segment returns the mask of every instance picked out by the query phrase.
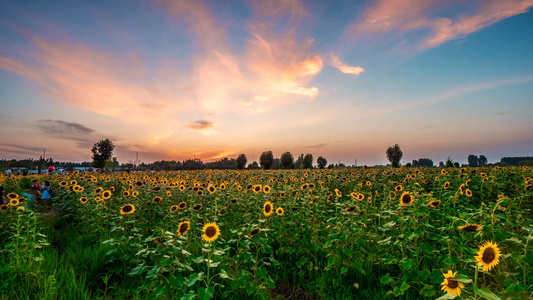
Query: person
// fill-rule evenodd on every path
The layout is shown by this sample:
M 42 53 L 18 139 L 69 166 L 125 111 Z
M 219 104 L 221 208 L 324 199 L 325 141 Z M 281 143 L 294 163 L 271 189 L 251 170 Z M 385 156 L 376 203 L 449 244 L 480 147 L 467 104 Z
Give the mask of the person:
M 45 181 L 43 185 L 41 187 L 42 196 L 41 194 L 41 200 L 44 201 L 44 204 L 47 205 L 47 201 L 51 199 L 50 191 L 51 193 L 50 185 L 49 181 Z
M 28 171 L 29 170 L 25 169 L 23 171 L 23 176 L 28 176 Z
M 34 190 L 40 191 L 41 185 L 37 180 L 33 180 L 32 187 L 33 191 Z
M 10 176 L 12 173 L 11 169 L 9 168 L 5 171 L 7 176 Z

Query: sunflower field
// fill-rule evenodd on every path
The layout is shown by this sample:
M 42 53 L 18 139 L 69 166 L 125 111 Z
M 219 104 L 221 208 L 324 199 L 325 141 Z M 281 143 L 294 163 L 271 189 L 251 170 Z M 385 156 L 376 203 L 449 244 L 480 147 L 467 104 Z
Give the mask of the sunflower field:
M 492 167 L 488 168 L 359 168 L 291 170 L 217 170 L 96 174 L 75 172 L 69 175 L 32 175 L 29 179 L 50 180 L 53 198 L 47 205 L 37 204 L 25 190 L 29 178 L 20 176 L 0 177 L 10 203 L 0 206 L 0 299 L 372 299 L 531 299 L 533 295 L 533 167 Z

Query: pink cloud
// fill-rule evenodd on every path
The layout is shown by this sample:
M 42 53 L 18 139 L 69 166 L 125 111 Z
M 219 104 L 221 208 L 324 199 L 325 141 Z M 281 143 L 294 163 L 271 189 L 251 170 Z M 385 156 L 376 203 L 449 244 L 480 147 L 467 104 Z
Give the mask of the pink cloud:
M 385 34 L 394 32 L 402 34 L 414 30 L 430 29 L 428 33 L 421 43 L 421 48 L 431 48 L 453 39 L 461 38 L 499 21 L 528 11 L 529 7 L 533 6 L 533 0 L 513 0 L 507 1 L 493 0 L 469 2 L 452 2 L 432 0 L 380 0 L 367 8 L 362 17 L 355 21 L 349 28 L 361 34 Z M 475 8 L 467 14 L 461 14 L 451 18 L 435 17 L 436 14 L 455 5 L 459 10 L 463 4 Z

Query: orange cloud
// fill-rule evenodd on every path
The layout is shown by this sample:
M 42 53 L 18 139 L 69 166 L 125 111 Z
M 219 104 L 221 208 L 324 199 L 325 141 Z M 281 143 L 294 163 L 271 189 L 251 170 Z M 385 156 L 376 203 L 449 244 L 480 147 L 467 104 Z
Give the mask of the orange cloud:
M 187 124 L 186 126 L 193 129 L 197 129 L 200 130 L 212 128 L 214 126 L 214 122 L 209 121 L 205 120 L 199 120 L 192 123 Z
M 455 3 L 450 2 L 433 0 L 380 0 L 367 8 L 362 17 L 349 27 L 359 33 L 385 34 L 391 32 L 403 33 L 414 30 L 429 29 L 429 33 L 421 43 L 421 48 L 432 48 L 452 39 L 461 38 L 506 18 L 519 14 L 527 12 L 529 7 L 533 6 L 533 0 L 520 0 L 502 1 L 498 0 L 476 1 L 476 11 L 468 15 L 459 15 L 454 18 L 434 17 L 429 16 L 447 8 Z M 454 5 L 464 5 L 466 2 L 458 2 Z

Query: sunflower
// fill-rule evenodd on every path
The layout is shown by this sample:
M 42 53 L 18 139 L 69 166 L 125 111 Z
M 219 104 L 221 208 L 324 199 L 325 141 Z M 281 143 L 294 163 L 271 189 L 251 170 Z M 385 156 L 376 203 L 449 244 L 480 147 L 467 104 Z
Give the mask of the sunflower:
M 115 186 L 114 188 L 113 186 L 108 189 L 112 192 L 116 191 L 115 190 Z
M 196 193 L 198 196 L 202 196 L 204 194 L 203 190 L 200 190 L 200 189 L 196 191 Z
M 443 187 L 445 190 L 449 188 L 450 184 L 450 182 L 445 182 Z
M 187 207 L 187 203 L 185 202 L 181 202 L 180 204 L 179 202 L 178 208 L 181 209 L 185 209 Z
M 185 186 L 184 185 L 180 185 L 179 188 L 180 191 L 184 191 L 185 190 Z
M 397 194 L 393 191 L 390 191 L 389 194 L 389 199 L 395 199 L 396 195 Z
M 232 204 L 233 204 L 237 203 L 238 199 L 234 199 L 230 200 Z
M 357 199 L 358 195 L 358 193 L 353 192 L 349 194 L 351 195 L 350 196 L 355 199 Z
M 395 187 L 395 191 L 399 192 L 403 191 L 403 189 L 402 185 L 398 185 Z
M 68 182 L 64 181 L 61 181 L 60 183 L 60 187 L 61 185 L 63 187 L 68 185 Z
M 213 223 L 208 223 L 204 225 L 202 230 L 203 232 L 202 239 L 206 241 L 207 242 L 211 242 L 216 240 L 220 234 L 220 229 L 216 222 L 211 222 Z
M 273 206 L 271 202 L 269 201 L 268 201 L 264 203 L 263 212 L 264 215 L 268 217 L 269 216 L 273 213 Z
M 211 185 L 208 187 L 208 190 L 212 195 L 215 191 L 216 193 L 216 187 L 215 187 Z
M 130 197 L 130 192 L 128 190 L 124 190 L 126 191 L 123 191 L 123 196 L 126 197 Z
M 253 186 L 253 191 L 256 193 L 260 192 L 262 190 L 262 186 L 260 185 L 257 185 Z
M 465 189 L 465 184 L 461 184 L 459 188 L 461 196 L 462 195 L 463 195 L 466 188 Z
M 300 188 L 300 190 L 304 190 L 308 188 L 310 186 L 306 183 L 304 183 Z
M 169 197 L 173 196 L 172 195 L 170 191 L 166 191 L 167 196 Z
M 76 185 L 77 183 L 77 181 L 75 180 L 71 180 L 70 183 L 72 185 Z
M 15 193 L 9 193 L 7 196 L 8 199 L 18 199 L 19 197 L 19 195 Z
M 201 210 L 203 206 L 200 204 L 198 204 L 194 206 L 193 209 L 196 210 Z
M 25 210 L 25 207 L 24 206 L 21 206 L 17 207 L 17 210 Z
M 135 210 L 135 208 L 133 204 L 127 204 L 123 206 L 122 206 L 120 210 L 121 214 L 124 215 L 133 213 Z
M 452 295 L 453 296 L 460 296 L 461 292 L 461 289 L 465 287 L 463 283 L 459 281 L 453 280 L 458 272 L 454 272 L 454 273 L 450 270 L 447 271 L 449 272 L 445 274 L 443 273 L 445 280 L 441 283 L 442 287 L 441 289 L 445 291 L 447 293 Z
M 263 192 L 267 194 L 270 193 L 271 189 L 270 186 L 266 185 L 264 186 L 263 187 Z
M 276 209 L 276 213 L 278 216 L 282 216 L 284 213 L 284 212 L 283 208 L 279 207 Z
M 10 206 L 5 204 L 4 204 L 0 206 L 0 211 L 6 211 L 8 210 Z
M 342 193 L 337 189 L 334 190 L 337 197 L 342 197 Z
M 478 255 L 474 257 L 478 264 L 478 266 L 482 266 L 484 272 L 489 271 L 496 265 L 500 262 L 501 251 L 498 247 L 498 244 L 491 241 L 487 241 L 482 245 L 476 254 Z
M 170 211 L 173 212 L 174 212 L 179 209 L 178 205 L 173 205 L 170 207 Z
M 285 191 L 282 192 L 278 195 L 282 198 L 285 197 L 286 193 Z
M 464 226 L 459 226 L 458 229 L 461 230 L 469 232 L 479 231 L 483 229 L 483 226 L 476 224 L 468 224 Z
M 12 199 L 9 201 L 9 205 L 12 206 L 18 206 L 20 203 L 19 199 L 15 198 L 16 199 Z
M 88 200 L 88 198 L 86 197 L 82 197 L 78 200 L 83 204 L 86 204 Z
M 178 226 L 178 228 L 177 232 L 179 236 L 184 236 L 190 229 L 190 221 L 183 221 L 185 222 L 181 222 Z
M 438 207 L 441 204 L 441 200 L 437 200 L 435 201 L 430 201 L 428 204 L 434 208 Z
M 472 195 L 473 195 L 471 190 L 470 189 L 466 189 L 465 193 L 467 197 L 472 197 Z
M 403 206 L 408 206 L 412 204 L 413 200 L 413 195 L 407 191 L 403 193 L 400 198 L 400 204 Z
M 103 188 L 101 187 L 99 187 L 94 190 L 94 194 L 100 194 L 103 190 Z
M 250 234 L 251 237 L 254 237 L 258 235 L 259 231 L 259 230 L 260 229 L 256 228 L 252 230 Z
M 356 206 L 351 206 L 353 207 L 349 207 L 344 210 L 347 212 L 351 212 L 356 211 L 354 210 L 358 207 Z
M 139 192 L 137 191 L 133 191 L 131 194 L 132 197 L 137 197 L 139 194 Z
M 364 194 L 360 193 L 359 193 L 357 197 L 357 200 L 361 201 L 364 200 L 365 196 Z
M 160 196 L 156 196 L 151 200 L 156 203 L 157 203 L 161 202 L 162 198 Z

